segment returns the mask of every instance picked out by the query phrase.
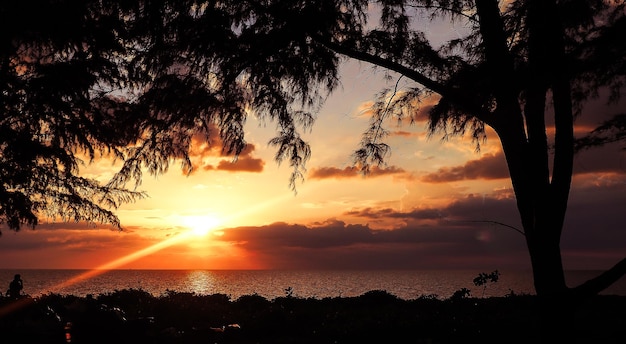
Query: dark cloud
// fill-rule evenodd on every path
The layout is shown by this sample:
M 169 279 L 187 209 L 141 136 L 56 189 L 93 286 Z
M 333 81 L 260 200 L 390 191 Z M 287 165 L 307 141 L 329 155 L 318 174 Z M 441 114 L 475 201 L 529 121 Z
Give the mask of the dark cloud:
M 451 167 L 444 167 L 433 173 L 429 173 L 422 177 L 422 182 L 435 183 L 450 182 L 455 181 L 481 179 L 496 179 L 509 178 L 509 175 L 504 156 L 501 152 L 493 154 L 486 154 L 476 160 L 470 160 L 463 165 Z
M 438 208 L 415 208 L 408 211 L 400 211 L 389 208 L 367 208 L 345 212 L 344 215 L 374 220 L 383 219 L 400 219 L 408 226 L 430 226 L 450 228 L 455 227 L 501 227 L 502 229 L 521 228 L 519 221 L 514 198 L 509 197 L 513 195 L 499 190 L 492 195 L 478 195 L 470 194 L 463 198 L 455 201 L 444 207 Z
M 267 226 L 226 229 L 219 239 L 230 243 L 246 251 L 265 265 L 280 268 L 317 268 L 321 269 L 346 268 L 529 268 L 529 260 L 521 227 L 514 197 L 510 189 L 501 189 L 485 195 L 469 194 L 441 208 L 417 208 L 406 211 L 372 207 L 345 212 L 345 216 L 370 220 L 387 219 L 402 219 L 403 223 L 389 230 L 376 230 L 367 225 L 350 224 L 335 219 L 311 225 L 276 223 Z M 573 189 L 561 244 L 566 269 L 586 268 L 591 269 L 606 268 L 622 259 L 626 248 L 626 219 L 623 215 L 623 206 L 626 202 L 626 177 L 614 180 L 608 184 L 599 184 L 579 179 Z
M 264 226 L 229 228 L 221 230 L 212 240 L 238 248 L 243 255 L 264 267 L 278 269 L 387 269 L 471 268 L 482 269 L 529 268 L 529 262 L 524 237 L 509 227 L 521 228 L 514 198 L 511 189 L 499 189 L 487 194 L 468 194 L 440 207 L 421 206 L 405 210 L 397 210 L 387 204 L 352 210 L 341 215 L 361 223 L 349 223 L 340 218 L 309 224 L 291 224 L 279 222 Z M 592 269 L 607 268 L 623 258 L 626 247 L 626 218 L 623 213 L 626 202 L 626 175 L 597 163 L 597 169 L 605 172 L 578 174 L 574 179 L 561 245 L 566 269 Z M 94 262 L 84 257 L 100 257 L 123 256 L 155 243 L 139 235 L 138 228 L 129 228 L 122 233 L 105 226 L 85 230 L 85 224 L 77 223 L 44 223 L 34 231 L 25 229 L 18 233 L 4 230 L 0 242 L 3 259 L 11 266 L 38 267 L 42 262 L 64 266 L 73 266 L 82 260 Z M 366 222 L 388 220 L 395 224 L 392 229 L 384 230 L 374 229 Z M 163 229 L 162 236 L 176 231 Z M 174 261 L 178 251 L 171 255 Z
M 338 179 L 343 178 L 348 178 L 363 177 L 359 169 L 355 167 L 350 166 L 343 169 L 335 167 L 324 167 L 312 169 L 309 175 L 309 179 L 323 179 L 334 178 Z M 376 177 L 390 175 L 396 175 L 403 174 L 406 172 L 402 168 L 391 166 L 383 168 L 374 165 L 370 170 L 368 177 Z
M 610 172 L 624 174 L 626 173 L 626 152 L 620 149 L 620 145 L 612 144 L 602 147 L 594 148 L 587 150 L 583 150 L 576 155 L 574 161 L 574 173 L 577 174 Z
M 261 227 L 243 227 L 232 230 L 226 231 L 221 239 L 226 241 L 245 242 L 247 247 L 253 247 L 256 249 L 268 249 L 272 250 L 278 247 L 301 248 L 318 248 L 341 247 L 347 246 L 358 243 L 367 243 L 372 242 L 373 231 L 366 226 L 358 225 L 348 225 L 340 221 L 330 221 L 315 227 L 309 227 L 302 225 L 289 224 L 280 222 Z
M 626 106 L 626 99 L 621 99 L 616 102 L 609 102 L 610 91 L 606 89 L 600 89 L 597 97 L 587 102 L 582 110 L 580 115 L 576 118 L 576 126 L 588 129 L 595 128 L 603 122 L 620 113 L 624 113 Z M 553 116 L 549 116 L 548 119 L 550 126 L 553 122 Z
M 442 219 L 442 214 L 440 210 L 431 208 L 415 209 L 406 213 L 402 212 L 398 212 L 394 209 L 388 208 L 377 209 L 369 207 L 363 209 L 347 211 L 343 215 L 366 218 L 370 219 L 391 218 L 421 219 Z
M 505 253 L 504 257 L 499 257 L 503 265 L 525 265 L 525 261 L 519 258 L 524 255 L 523 240 L 511 241 L 501 240 L 507 245 L 496 244 L 494 240 L 500 235 L 511 235 L 496 230 L 463 223 L 443 222 L 437 226 L 429 226 L 412 223 L 389 230 L 375 230 L 366 225 L 349 224 L 336 220 L 306 226 L 283 223 L 276 223 L 266 226 L 233 228 L 224 230 L 223 235 L 216 239 L 228 242 L 244 250 L 264 265 L 280 269 L 300 268 L 335 269 L 341 268 L 360 269 L 376 268 L 397 269 L 458 268 L 479 266 L 496 254 Z M 415 216 L 416 212 L 409 212 L 407 217 Z M 392 216 L 401 216 L 397 214 L 387 213 Z
M 421 181 L 429 183 L 436 183 L 451 182 L 467 180 L 488 180 L 509 178 L 508 170 L 504 156 L 502 152 L 492 154 L 485 154 L 479 159 L 467 161 L 465 164 L 457 166 L 441 168 L 435 172 L 422 176 Z M 603 172 L 626 173 L 626 159 L 624 151 L 620 151 L 614 144 L 609 146 L 586 150 L 581 152 L 575 156 L 574 165 L 574 174 L 595 173 Z
M 81 221 L 79 222 L 44 222 L 40 223 L 36 226 L 36 230 L 77 230 L 81 231 L 90 230 L 105 230 L 120 231 L 117 228 L 109 224 L 103 224 L 89 223 Z M 28 228 L 24 230 L 29 230 Z
M 146 246 L 146 239 L 131 232 L 126 232 L 115 230 L 101 229 L 103 230 L 85 229 L 85 227 L 81 230 L 69 223 L 66 229 L 60 224 L 55 224 L 53 231 L 50 226 L 43 225 L 34 230 L 23 230 L 17 233 L 13 232 L 9 233 L 3 231 L 3 235 L 0 241 L 0 249 L 4 254 L 13 251 L 27 256 L 31 251 L 36 257 L 39 251 L 47 251 L 61 253 L 68 256 L 86 252 L 109 252 L 114 249 L 131 249 Z

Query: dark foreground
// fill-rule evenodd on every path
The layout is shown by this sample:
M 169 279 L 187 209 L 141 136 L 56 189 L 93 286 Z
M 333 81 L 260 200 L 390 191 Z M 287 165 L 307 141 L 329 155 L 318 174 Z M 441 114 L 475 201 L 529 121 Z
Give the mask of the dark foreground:
M 532 343 L 537 342 L 537 304 L 534 296 L 526 295 L 497 298 L 462 298 L 442 300 L 425 296 L 414 300 L 402 300 L 382 291 L 373 291 L 358 297 L 344 297 L 321 299 L 306 299 L 288 296 L 270 300 L 255 295 L 245 296 L 235 300 L 220 294 L 206 296 L 171 292 L 157 298 L 141 290 L 123 290 L 91 298 L 85 298 L 50 294 L 36 299 L 24 298 L 16 301 L 0 297 L 0 343 L 240 343 Z M 569 343 L 626 343 L 626 296 L 600 296 L 576 308 L 568 319 Z

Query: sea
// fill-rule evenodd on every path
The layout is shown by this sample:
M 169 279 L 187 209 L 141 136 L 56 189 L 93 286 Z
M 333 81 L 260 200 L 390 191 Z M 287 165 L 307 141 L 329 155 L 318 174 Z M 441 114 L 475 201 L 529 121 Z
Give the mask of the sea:
M 24 282 L 24 293 L 36 298 L 48 294 L 72 295 L 84 297 L 88 295 L 96 296 L 127 289 L 142 290 L 158 297 L 173 292 L 202 295 L 225 294 L 233 300 L 245 295 L 257 295 L 270 299 L 289 295 L 295 297 L 320 299 L 324 298 L 361 296 L 369 291 L 385 291 L 402 299 L 408 300 L 424 297 L 444 299 L 449 297 L 456 291 L 466 287 L 473 297 L 494 297 L 515 294 L 534 294 L 531 272 L 526 270 L 501 271 L 497 281 L 478 286 L 474 285 L 473 280 L 480 272 L 488 273 L 492 271 L 466 270 L 385 270 L 365 271 L 359 270 L 299 271 L 267 270 L 75 270 L 29 269 L 23 270 L 1 269 L 0 274 L 0 283 L 5 283 L 7 287 L 15 274 L 20 274 Z M 565 272 L 568 284 L 572 287 L 597 275 L 602 271 L 578 270 Z M 601 294 L 626 296 L 626 278 L 622 278 Z

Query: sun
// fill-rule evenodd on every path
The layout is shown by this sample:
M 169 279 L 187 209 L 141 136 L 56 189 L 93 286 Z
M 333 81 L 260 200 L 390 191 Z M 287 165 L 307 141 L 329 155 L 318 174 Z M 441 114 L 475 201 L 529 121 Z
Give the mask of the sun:
M 191 235 L 198 237 L 202 237 L 207 235 L 211 232 L 220 224 L 220 220 L 216 217 L 212 215 L 195 215 L 191 216 L 184 216 L 182 219 L 182 225 L 189 229 Z

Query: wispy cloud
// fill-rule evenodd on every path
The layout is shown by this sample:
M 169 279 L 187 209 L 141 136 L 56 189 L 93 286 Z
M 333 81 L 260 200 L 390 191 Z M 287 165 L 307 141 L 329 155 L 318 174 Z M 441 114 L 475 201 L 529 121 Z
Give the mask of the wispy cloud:
M 355 167 L 350 166 L 342 169 L 335 167 L 321 167 L 312 169 L 308 176 L 311 179 L 321 179 L 334 178 L 338 179 L 343 178 L 348 178 L 363 177 L 359 169 Z M 377 177 L 389 175 L 399 175 L 406 173 L 403 169 L 395 166 L 383 167 L 373 166 L 370 170 L 368 177 Z

